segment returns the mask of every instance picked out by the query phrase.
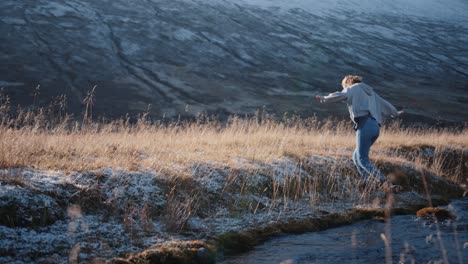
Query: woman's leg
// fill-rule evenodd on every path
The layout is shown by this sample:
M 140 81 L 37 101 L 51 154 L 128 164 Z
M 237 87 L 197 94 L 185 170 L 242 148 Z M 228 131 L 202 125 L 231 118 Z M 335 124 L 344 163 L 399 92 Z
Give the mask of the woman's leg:
M 357 164 L 358 170 L 362 177 L 366 179 L 370 177 L 374 177 L 380 181 L 385 181 L 386 179 L 384 175 L 370 162 L 369 158 L 369 154 L 370 148 L 379 136 L 380 129 L 377 122 L 373 119 L 369 118 L 365 123 L 362 128 L 358 129 L 356 136 L 357 144 L 355 152 L 353 159 Z
M 357 131 L 356 132 L 356 147 L 353 153 L 353 161 L 358 171 L 358 172 L 362 178 L 367 179 L 369 176 L 365 169 L 362 166 L 359 158 L 360 140 L 360 134 L 359 130 Z

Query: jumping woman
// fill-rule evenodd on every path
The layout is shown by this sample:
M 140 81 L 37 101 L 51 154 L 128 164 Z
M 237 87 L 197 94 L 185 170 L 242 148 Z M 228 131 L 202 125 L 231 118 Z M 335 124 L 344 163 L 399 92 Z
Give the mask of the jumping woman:
M 366 183 L 376 180 L 387 190 L 396 189 L 376 167 L 369 161 L 369 152 L 370 148 L 379 136 L 380 130 L 380 126 L 386 117 L 395 117 L 403 113 L 403 111 L 397 111 L 394 106 L 382 98 L 374 91 L 372 87 L 362 82 L 363 78 L 360 76 L 348 75 L 343 78 L 341 85 L 344 89 L 340 92 L 335 92 L 325 96 L 318 95 L 314 97 L 322 103 L 328 103 L 346 101 L 351 119 L 354 124 L 354 128 L 356 132 L 356 148 L 353 154 L 353 160 L 361 176 Z

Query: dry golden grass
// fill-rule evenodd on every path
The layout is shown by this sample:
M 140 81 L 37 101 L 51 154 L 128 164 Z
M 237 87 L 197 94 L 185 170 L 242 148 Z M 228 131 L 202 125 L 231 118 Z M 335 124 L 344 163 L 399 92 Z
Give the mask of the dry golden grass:
M 287 125 L 283 122 L 269 120 L 259 123 L 256 118 L 246 119 L 233 118 L 228 123 L 223 125 L 217 122 L 209 122 L 162 125 L 138 123 L 134 125 L 122 122 L 115 122 L 108 124 L 94 123 L 84 128 L 64 128 L 68 126 L 42 129 L 32 126 L 13 128 L 5 125 L 0 128 L 1 137 L 0 148 L 0 167 L 34 167 L 40 169 L 77 170 L 87 170 L 105 167 L 117 167 L 130 170 L 155 169 L 191 164 L 197 162 L 218 162 L 230 165 L 235 158 L 266 162 L 286 156 L 304 157 L 313 154 L 325 154 L 338 155 L 345 150 L 352 150 L 355 145 L 354 131 L 348 129 L 351 125 L 345 122 L 334 124 L 331 120 L 324 124 L 318 122 L 306 125 L 305 121 L 294 121 L 297 123 Z M 452 147 L 468 149 L 467 129 L 457 132 L 432 130 L 424 131 L 391 127 L 383 129 L 381 137 L 372 148 L 374 152 L 385 152 L 392 148 L 426 145 L 436 147 Z M 345 155 L 350 155 L 345 151 Z
M 86 110 L 83 120 L 77 121 L 71 118 L 64 111 L 66 98 L 57 96 L 48 107 L 29 110 L 16 109 L 12 115 L 8 98 L 0 93 L 0 168 L 23 167 L 33 167 L 39 169 L 52 169 L 68 171 L 90 170 L 105 167 L 120 168 L 128 170 L 165 170 L 182 176 L 184 171 L 173 170 L 198 162 L 215 162 L 234 167 L 236 158 L 268 163 L 273 160 L 287 156 L 304 157 L 312 154 L 349 155 L 355 146 L 355 134 L 351 127 L 351 122 L 331 120 L 321 122 L 315 118 L 303 119 L 292 117 L 279 121 L 262 114 L 249 118 L 231 117 L 227 122 L 221 123 L 203 115 L 190 122 L 150 122 L 147 117 L 147 113 L 143 113 L 134 124 L 125 119 L 103 122 L 93 122 L 91 116 L 93 98 L 86 101 Z M 382 129 L 381 136 L 372 149 L 377 159 L 385 159 L 389 149 L 395 149 L 404 146 L 420 146 L 425 145 L 437 148 L 468 148 L 468 127 L 457 131 L 430 129 L 404 129 L 396 122 Z

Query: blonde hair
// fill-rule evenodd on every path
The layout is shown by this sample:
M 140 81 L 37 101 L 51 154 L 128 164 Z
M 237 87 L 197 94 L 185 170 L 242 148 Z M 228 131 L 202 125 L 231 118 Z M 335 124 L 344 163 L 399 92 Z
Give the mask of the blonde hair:
M 341 83 L 342 87 L 345 88 L 346 88 L 352 85 L 357 83 L 361 83 L 363 81 L 363 77 L 355 75 L 346 75 L 343 79 Z

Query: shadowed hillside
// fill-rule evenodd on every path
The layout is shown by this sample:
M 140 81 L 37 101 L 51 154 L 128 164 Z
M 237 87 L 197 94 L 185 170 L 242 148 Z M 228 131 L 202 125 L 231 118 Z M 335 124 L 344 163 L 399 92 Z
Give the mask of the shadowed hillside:
M 194 115 L 199 112 L 246 114 L 264 106 L 269 111 L 275 113 L 294 112 L 304 115 L 316 114 L 320 116 L 331 111 L 345 117 L 345 111 L 341 105 L 324 108 L 311 102 L 313 95 L 337 90 L 342 76 L 348 73 L 360 74 L 384 96 L 398 107 L 407 109 L 410 118 L 421 116 L 431 119 L 466 121 L 467 104 L 468 64 L 468 20 L 463 16 L 468 4 L 456 0 L 440 3 L 433 1 L 393 2 L 341 1 L 337 0 L 325 3 L 317 1 L 207 1 L 150 1 L 33 0 L 19 1 L 5 0 L 0 2 L 0 86 L 12 97 L 13 105 L 47 104 L 53 96 L 67 94 L 69 111 L 79 113 L 84 109 L 82 103 L 87 91 L 97 84 L 95 113 L 117 116 L 144 111 L 151 104 L 151 114 L 158 116 Z M 36 99 L 31 95 L 38 84 L 42 85 Z

